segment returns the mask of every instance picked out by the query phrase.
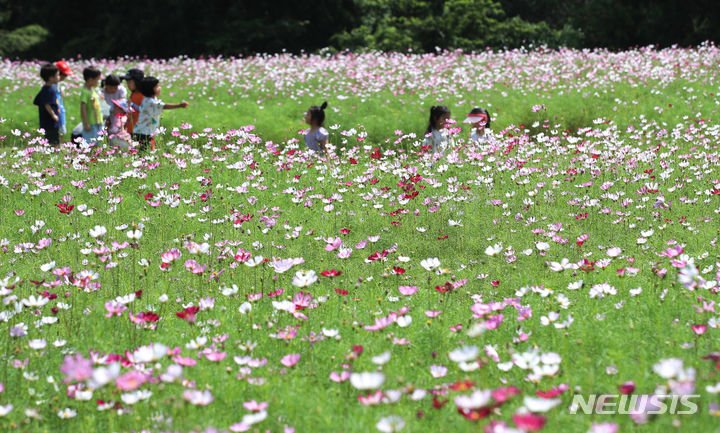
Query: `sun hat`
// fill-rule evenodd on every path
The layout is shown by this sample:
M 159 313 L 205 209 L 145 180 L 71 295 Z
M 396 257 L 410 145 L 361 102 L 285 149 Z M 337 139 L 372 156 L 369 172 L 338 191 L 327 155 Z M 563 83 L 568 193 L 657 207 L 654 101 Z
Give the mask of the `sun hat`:
M 463 122 L 464 123 L 475 123 L 484 120 L 487 124 L 488 118 L 487 114 L 482 113 L 479 113 L 475 114 L 468 114 Z
M 144 77 L 144 73 L 141 69 L 133 68 L 129 70 L 128 71 L 124 76 L 120 77 L 122 79 L 128 80 L 132 80 L 139 83 Z
M 66 62 L 61 60 L 62 61 L 57 61 L 54 65 L 58 67 L 59 72 L 63 75 L 68 76 L 74 75 L 73 71 L 71 70 L 69 66 Z

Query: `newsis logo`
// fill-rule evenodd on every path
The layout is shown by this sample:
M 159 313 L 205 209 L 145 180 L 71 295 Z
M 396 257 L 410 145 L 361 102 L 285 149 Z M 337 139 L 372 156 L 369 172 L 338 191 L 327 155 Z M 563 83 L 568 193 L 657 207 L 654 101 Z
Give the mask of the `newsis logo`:
M 576 394 L 569 409 L 571 414 L 583 413 L 587 415 L 596 414 L 604 415 L 645 413 L 649 415 L 671 414 L 682 415 L 691 415 L 697 413 L 698 405 L 691 400 L 699 399 L 701 395 L 636 395 L 614 394 L 591 394 L 586 397 Z

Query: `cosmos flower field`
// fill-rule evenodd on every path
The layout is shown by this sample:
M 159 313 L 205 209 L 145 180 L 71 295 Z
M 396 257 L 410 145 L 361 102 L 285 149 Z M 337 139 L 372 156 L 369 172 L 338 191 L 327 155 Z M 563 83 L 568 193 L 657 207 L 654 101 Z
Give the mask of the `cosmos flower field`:
M 92 62 L 110 74 L 138 65 L 159 76 L 167 101 L 189 99 L 191 108 L 166 113 L 157 149 L 143 154 L 83 143 L 48 147 L 35 129 L 37 112 L 30 102 L 38 87 L 37 62 L 1 62 L 0 80 L 7 90 L 0 97 L 0 251 L 0 431 L 337 432 L 626 432 L 708 431 L 720 422 L 720 306 L 716 305 L 720 288 L 720 128 L 717 123 L 720 51 L 710 44 L 694 48 L 638 49 L 623 52 L 548 50 L 420 55 L 409 54 L 147 60 L 129 59 L 70 62 L 75 71 Z M 467 124 L 450 125 L 458 145 L 443 156 L 429 154 L 421 144 L 428 110 L 438 102 L 449 105 L 457 122 L 474 106 L 487 106 L 493 118 L 493 136 L 483 144 L 469 142 Z M 327 120 L 332 151 L 325 157 L 303 151 L 301 113 L 325 99 L 331 102 Z M 575 395 L 618 394 L 640 397 L 625 413 L 584 415 L 570 410 Z M 656 403 L 671 396 L 695 396 L 696 414 L 651 414 Z M 73 77 L 65 106 L 75 118 L 79 78 Z

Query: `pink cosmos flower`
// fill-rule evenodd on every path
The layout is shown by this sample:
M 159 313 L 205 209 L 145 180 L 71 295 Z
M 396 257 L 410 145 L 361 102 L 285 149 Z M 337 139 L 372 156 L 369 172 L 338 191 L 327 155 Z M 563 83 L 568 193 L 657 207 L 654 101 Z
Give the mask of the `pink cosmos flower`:
M 136 370 L 133 370 L 129 372 L 122 375 L 117 378 L 115 383 L 118 388 L 122 391 L 130 391 L 134 390 L 138 388 L 142 385 L 148 380 L 148 376 L 145 374 Z
M 60 367 L 60 371 L 66 376 L 63 383 L 69 383 L 74 381 L 81 382 L 89 379 L 92 375 L 92 363 L 90 360 L 86 359 L 80 354 L 75 354 L 75 356 L 65 356 L 63 365 Z
M 289 354 L 285 356 L 284 356 L 281 361 L 282 364 L 287 367 L 291 367 L 297 364 L 301 357 L 301 355 L 299 354 Z
M 400 293 L 407 296 L 411 296 L 417 292 L 418 288 L 417 286 L 400 286 L 398 289 Z
M 348 380 L 351 374 L 350 371 L 345 370 L 340 373 L 334 372 L 336 371 L 331 372 L 329 377 L 332 381 L 340 383 L 345 381 Z
M 178 364 L 182 366 L 194 366 L 198 363 L 195 359 L 188 357 L 183 357 L 178 355 L 173 357 L 172 360 Z
M 244 401 L 243 406 L 246 410 L 255 412 L 264 411 L 269 406 L 267 402 L 261 402 L 259 403 L 255 400 L 250 400 L 252 401 L 245 402 Z
M 105 307 L 108 312 L 104 317 L 112 317 L 113 315 L 120 316 L 128 308 L 123 304 L 119 303 L 114 300 L 110 300 L 104 304 Z

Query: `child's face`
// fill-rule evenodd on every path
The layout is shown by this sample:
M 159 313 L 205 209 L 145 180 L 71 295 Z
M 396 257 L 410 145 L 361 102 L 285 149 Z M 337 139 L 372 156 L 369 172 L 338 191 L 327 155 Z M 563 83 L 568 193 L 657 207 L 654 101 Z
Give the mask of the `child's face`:
M 160 85 L 159 84 L 154 87 L 154 94 L 156 97 L 161 95 L 161 90 L 162 90 Z
M 86 86 L 91 87 L 89 88 L 94 88 L 98 87 L 100 80 L 100 76 L 93 78 L 88 78 L 90 79 L 86 80 Z
M 481 131 L 485 128 L 486 124 L 486 122 L 483 118 L 482 120 L 472 123 L 473 128 L 474 128 L 479 131 Z
M 105 85 L 104 87 L 104 91 L 107 93 L 112 94 L 116 93 L 118 90 L 118 86 L 116 85 Z
M 130 79 L 128 79 L 127 82 L 127 86 L 130 91 L 133 92 L 137 90 L 137 88 L 134 80 Z
M 446 113 L 441 115 L 438 119 L 437 124 L 437 128 L 440 129 L 444 128 L 446 124 L 447 124 L 451 114 L 450 113 Z
M 305 114 L 305 121 L 308 125 L 312 125 L 312 117 L 310 111 L 308 110 Z

